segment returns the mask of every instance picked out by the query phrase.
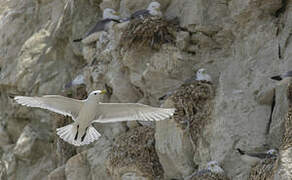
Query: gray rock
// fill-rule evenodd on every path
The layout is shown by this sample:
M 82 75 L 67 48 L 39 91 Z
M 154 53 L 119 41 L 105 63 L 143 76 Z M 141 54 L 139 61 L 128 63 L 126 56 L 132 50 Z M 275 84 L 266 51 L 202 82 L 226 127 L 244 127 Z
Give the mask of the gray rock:
M 78 180 L 82 179 L 89 180 L 90 178 L 90 170 L 88 165 L 86 162 L 86 151 L 85 151 L 74 156 L 68 160 L 65 166 L 65 174 L 67 179 L 74 180 Z
M 174 178 L 181 178 L 186 176 L 190 174 L 194 171 L 195 165 L 193 161 L 194 152 L 190 138 L 189 133 L 184 130 L 180 127 L 178 125 L 174 120 L 163 120 L 165 121 L 160 121 L 156 123 L 156 129 L 155 138 L 156 142 L 155 144 L 156 150 L 165 173 L 164 174 L 165 178 L 169 179 Z M 172 107 L 172 103 L 169 99 L 166 103 L 166 106 Z
M 103 137 L 96 142 L 94 147 L 89 149 L 87 152 L 87 161 L 89 165 L 91 174 L 90 172 L 91 179 L 96 180 L 108 180 L 112 179 L 109 175 L 107 167 L 108 157 L 109 152 L 111 148 L 111 142 L 106 139 Z
M 66 180 L 65 171 L 65 165 L 62 166 L 57 168 L 52 171 L 48 176 L 48 180 Z

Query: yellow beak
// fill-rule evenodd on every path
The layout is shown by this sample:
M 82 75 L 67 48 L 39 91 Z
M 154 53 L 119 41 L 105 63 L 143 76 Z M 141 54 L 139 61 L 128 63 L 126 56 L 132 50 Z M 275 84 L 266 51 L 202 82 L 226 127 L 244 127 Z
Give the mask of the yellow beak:
M 106 94 L 108 92 L 106 90 L 102 90 L 100 94 Z

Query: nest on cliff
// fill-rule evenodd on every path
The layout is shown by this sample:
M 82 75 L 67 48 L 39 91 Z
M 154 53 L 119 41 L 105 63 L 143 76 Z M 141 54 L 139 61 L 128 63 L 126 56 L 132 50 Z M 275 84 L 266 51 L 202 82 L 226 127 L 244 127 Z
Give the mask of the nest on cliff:
M 274 170 L 276 165 L 276 162 L 277 158 L 268 158 L 259 162 L 256 166 L 252 168 L 248 179 L 251 180 L 266 180 L 273 179 Z
M 191 177 L 191 179 L 189 180 L 230 180 L 227 176 L 222 174 L 214 173 L 208 172 L 210 173 L 205 173 L 201 174 Z
M 175 32 L 177 31 L 178 27 L 176 24 L 171 21 L 168 21 L 164 19 L 160 18 L 146 17 L 148 18 L 142 19 L 134 19 L 129 22 L 129 24 L 122 34 L 121 39 L 121 46 L 125 48 L 126 49 L 138 48 L 143 47 L 150 47 L 153 49 L 159 49 L 163 43 L 170 43 L 174 42 L 175 38 Z
M 190 130 L 191 137 L 194 143 L 196 143 L 198 138 L 200 137 L 203 130 L 207 123 L 209 122 L 210 116 L 213 110 L 213 104 L 212 100 L 214 97 L 214 88 L 212 84 L 208 82 L 204 81 L 194 81 L 193 83 L 189 84 L 182 85 L 171 97 L 172 100 L 176 109 L 176 113 L 174 115 L 174 119 L 178 124 L 180 126 L 184 129 L 188 126 Z
M 161 165 L 158 160 L 158 156 L 155 150 L 154 129 L 151 127 L 141 126 L 130 130 L 120 135 L 116 140 L 109 155 L 110 159 L 110 163 L 113 168 L 120 168 L 132 166 L 136 167 L 142 172 L 150 176 L 155 177 L 163 177 L 163 170 Z
M 289 105 L 289 110 L 286 116 L 285 121 L 285 130 L 284 135 L 280 149 L 283 149 L 284 150 L 289 148 L 292 147 L 292 105 Z
M 68 159 L 77 154 L 75 146 L 70 144 L 66 142 L 62 139 L 57 136 L 57 134 L 55 134 L 55 142 L 57 149 L 56 151 L 58 166 L 62 165 L 66 163 Z M 70 116 L 65 116 L 58 114 L 54 113 L 54 118 L 55 120 L 53 124 L 54 132 L 56 128 L 59 128 L 67 125 L 72 123 L 73 121 Z M 74 92 L 68 92 L 65 94 L 63 94 L 64 96 L 81 100 L 86 98 L 87 96 L 86 87 L 84 86 L 78 86 Z
M 285 119 L 285 130 L 284 135 L 281 146 L 280 148 L 285 150 L 291 147 L 292 147 L 292 84 L 290 83 L 287 90 L 287 95 L 289 102 L 289 109 Z

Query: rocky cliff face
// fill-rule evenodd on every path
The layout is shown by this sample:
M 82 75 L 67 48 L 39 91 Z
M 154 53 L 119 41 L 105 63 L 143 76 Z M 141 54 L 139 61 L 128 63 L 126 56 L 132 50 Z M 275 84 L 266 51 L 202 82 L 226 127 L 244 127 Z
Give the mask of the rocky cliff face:
M 203 168 L 208 161 L 217 160 L 227 175 L 232 180 L 259 179 L 266 177 L 277 180 L 292 179 L 291 136 L 291 112 L 290 87 L 272 82 L 269 77 L 289 69 L 292 64 L 291 57 L 292 1 L 285 0 L 158 0 L 161 4 L 166 19 L 178 18 L 181 29 L 174 34 L 175 42 L 162 44 L 159 48 L 154 50 L 146 47 L 121 49 L 121 37 L 125 27 L 120 24 L 114 24 L 109 32 L 100 33 L 99 41 L 89 44 L 73 43 L 72 40 L 80 37 L 101 18 L 102 10 L 108 7 L 116 9 L 125 17 L 136 10 L 146 8 L 151 0 L 22 0 L 0 0 L 0 117 L 1 179 L 103 179 L 182 179 Z M 23 107 L 16 104 L 10 97 L 14 95 L 40 96 L 46 94 L 59 94 L 83 99 L 85 94 L 95 89 L 104 89 L 105 87 L 113 93 L 107 98 L 107 102 L 138 102 L 154 106 L 175 107 L 179 110 L 174 118 L 156 123 L 126 123 L 96 124 L 96 128 L 104 136 L 97 141 L 85 147 L 76 148 L 61 141 L 55 134 L 55 128 L 72 121 L 43 110 Z M 252 167 L 242 161 L 234 148 L 238 147 L 249 150 L 279 148 L 280 155 L 271 167 L 265 164 Z M 213 79 L 213 84 L 195 82 L 182 85 L 185 80 L 195 76 L 195 69 L 206 68 Z M 77 75 L 83 75 L 86 87 L 65 88 L 65 84 L 73 80 Z M 273 169 L 273 173 L 266 176 L 256 176 L 256 171 L 263 172 L 260 168 L 265 169 Z M 165 92 L 178 90 L 164 102 L 158 100 Z M 141 153 L 133 152 L 135 146 Z

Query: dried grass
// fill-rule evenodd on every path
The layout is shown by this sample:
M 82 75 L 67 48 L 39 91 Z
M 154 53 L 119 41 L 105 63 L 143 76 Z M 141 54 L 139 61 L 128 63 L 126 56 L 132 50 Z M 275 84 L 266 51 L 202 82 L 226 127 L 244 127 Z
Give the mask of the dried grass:
M 126 49 L 137 49 L 143 47 L 150 47 L 153 49 L 158 49 L 163 45 L 161 44 L 174 42 L 175 38 L 175 34 L 178 28 L 175 24 L 170 21 L 165 20 L 160 18 L 159 19 L 151 17 L 148 17 L 144 19 L 137 19 L 131 20 L 128 26 L 123 33 L 121 39 L 121 44 L 120 45 Z
M 287 90 L 287 97 L 289 101 L 289 109 L 285 119 L 285 130 L 284 135 L 280 149 L 282 149 L 284 150 L 289 148 L 292 147 L 292 84 L 290 83 Z
M 202 174 L 197 176 L 193 176 L 190 180 L 231 180 L 226 176 L 221 174 L 209 173 L 204 173 L 206 174 Z
M 163 176 L 163 170 L 161 165 L 158 160 L 158 156 L 155 150 L 154 129 L 151 127 L 141 126 L 134 129 L 132 129 L 125 133 L 119 136 L 116 140 L 109 156 L 110 160 L 111 167 L 116 168 L 120 168 L 134 165 L 136 167 L 142 172 L 155 178 Z
M 177 110 L 174 116 L 174 120 L 183 128 L 186 128 L 186 125 L 189 123 L 191 137 L 194 143 L 196 143 L 198 138 L 202 135 L 202 132 L 204 128 L 209 121 L 210 120 L 210 116 L 213 110 L 213 104 L 212 100 L 214 97 L 214 88 L 212 84 L 208 82 L 196 81 L 191 84 L 182 85 L 171 97 Z
M 259 163 L 254 167 L 253 167 L 251 171 L 248 179 L 251 180 L 270 180 L 274 179 L 273 177 L 274 171 L 276 160 L 278 158 L 267 158 Z

